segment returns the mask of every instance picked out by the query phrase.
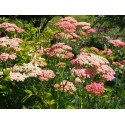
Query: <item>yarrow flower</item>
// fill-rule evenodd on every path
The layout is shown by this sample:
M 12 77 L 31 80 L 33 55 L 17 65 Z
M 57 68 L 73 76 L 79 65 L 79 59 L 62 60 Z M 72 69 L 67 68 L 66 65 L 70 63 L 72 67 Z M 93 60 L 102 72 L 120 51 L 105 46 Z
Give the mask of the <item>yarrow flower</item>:
M 25 30 L 16 26 L 15 24 L 10 24 L 12 23 L 3 22 L 5 23 L 0 24 L 0 28 L 6 29 L 5 30 L 5 31 L 11 32 L 15 31 L 19 33 L 21 33 L 25 32 Z
M 40 81 L 48 81 L 50 79 L 55 77 L 55 75 L 53 71 L 51 70 L 41 70 L 41 71 L 38 78 Z
M 8 57 L 9 59 L 9 54 L 7 53 L 3 53 L 1 54 L 0 55 L 0 60 L 5 61 L 7 61 Z
M 123 42 L 119 40 L 109 40 L 108 43 L 109 43 L 116 47 L 121 47 L 125 48 L 125 42 Z
M 0 60 L 4 61 L 4 62 L 8 60 L 8 59 L 15 60 L 16 56 L 17 57 L 15 53 L 1 53 L 0 56 Z
M 64 43 L 58 43 L 54 45 L 46 50 L 45 53 L 48 57 L 62 58 L 67 58 L 65 59 L 71 58 L 75 55 L 71 52 L 69 52 L 73 49 L 69 46 L 68 45 L 64 45 Z
M 21 81 L 23 82 L 27 77 L 25 74 L 22 74 L 18 72 L 10 72 L 10 77 L 11 81 L 15 81 L 14 80 L 18 82 Z
M 16 56 L 17 57 L 15 53 L 10 53 L 8 57 L 9 59 L 14 60 L 15 60 Z
M 0 38 L 0 46 L 5 47 L 9 48 L 7 49 L 12 48 L 17 51 L 20 49 L 19 44 L 21 44 L 23 41 L 21 39 L 17 38 L 9 39 L 9 37 L 4 37 Z
M 113 77 L 114 79 L 115 72 L 114 71 L 110 66 L 106 65 L 102 65 L 100 66 L 96 69 L 96 70 L 98 74 L 102 74 L 102 78 L 106 80 L 107 81 L 112 81 Z
M 93 67 L 93 66 L 97 66 L 97 67 L 101 65 L 109 64 L 109 61 L 106 59 L 102 57 L 91 53 L 81 52 L 80 55 L 78 55 L 76 59 L 71 60 L 71 64 L 75 65 L 76 64 L 80 64 L 81 66 L 84 65 L 89 65 Z
M 76 88 L 73 83 L 66 80 L 63 80 L 60 84 L 60 91 L 62 92 L 66 92 L 70 91 L 71 92 L 75 92 L 76 90 Z
M 71 64 L 75 66 L 78 65 L 80 65 L 80 67 L 86 67 L 86 65 L 90 67 L 90 69 L 89 70 L 85 68 L 80 68 L 76 67 L 72 68 L 71 72 L 72 72 L 79 77 L 84 77 L 84 79 L 86 75 L 86 78 L 93 77 L 94 77 L 95 72 L 96 74 L 100 74 L 100 75 L 104 80 L 108 81 L 112 81 L 112 80 L 114 77 L 115 73 L 113 69 L 109 66 L 108 67 L 109 62 L 108 60 L 102 57 L 91 53 L 81 52 L 80 55 L 78 55 L 76 59 L 71 60 Z
M 83 83 L 86 81 L 82 80 L 78 77 L 76 77 L 74 83 L 74 84 Z
M 91 28 L 90 23 L 83 22 L 79 22 L 72 17 L 66 17 L 62 19 L 57 23 L 54 25 L 58 26 L 61 30 L 61 31 L 62 32 L 55 34 L 55 36 L 57 39 L 63 38 L 67 39 L 71 39 L 71 42 L 73 38 L 73 43 L 75 39 L 80 37 L 80 35 L 86 36 L 86 35 L 91 33 L 95 33 L 96 31 L 95 29 Z M 77 31 L 78 26 L 79 28 L 80 26 L 82 31 L 78 32 Z
M 72 68 L 71 72 L 75 74 L 77 76 L 81 78 L 93 78 L 94 77 L 94 73 L 91 69 L 79 67 L 75 67 L 73 68 Z
M 98 96 L 104 93 L 105 92 L 104 89 L 104 83 L 100 82 L 94 82 L 90 84 L 83 88 L 87 91 L 87 92 L 92 94 L 96 96 Z
M 54 78 L 55 76 L 54 72 L 51 70 L 42 70 L 37 63 L 33 63 L 31 60 L 31 62 L 26 64 L 25 62 L 23 65 L 14 65 L 11 70 L 10 72 L 10 76 L 9 74 L 11 81 L 15 80 L 18 81 L 23 81 L 28 78 L 33 77 L 39 77 L 37 78 L 41 81 L 47 81 L 51 78 Z
M 56 22 L 56 26 L 59 26 L 60 30 L 61 29 L 66 33 L 71 33 L 75 32 L 76 28 L 75 22 L 76 23 L 77 22 L 74 18 L 70 17 L 68 17 L 61 19 L 57 24 Z

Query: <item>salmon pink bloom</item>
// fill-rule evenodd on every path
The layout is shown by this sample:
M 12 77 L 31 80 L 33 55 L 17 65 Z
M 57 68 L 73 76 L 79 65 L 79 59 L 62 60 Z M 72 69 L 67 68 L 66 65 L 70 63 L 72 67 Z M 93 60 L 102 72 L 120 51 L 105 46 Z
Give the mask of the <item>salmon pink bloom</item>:
M 1 53 L 0 56 L 0 60 L 5 61 L 7 61 L 8 57 L 9 59 L 9 54 L 7 53 Z
M 89 93 L 92 93 L 93 95 L 98 96 L 104 93 L 105 92 L 104 89 L 104 83 L 100 82 L 94 82 L 90 84 L 83 88 Z

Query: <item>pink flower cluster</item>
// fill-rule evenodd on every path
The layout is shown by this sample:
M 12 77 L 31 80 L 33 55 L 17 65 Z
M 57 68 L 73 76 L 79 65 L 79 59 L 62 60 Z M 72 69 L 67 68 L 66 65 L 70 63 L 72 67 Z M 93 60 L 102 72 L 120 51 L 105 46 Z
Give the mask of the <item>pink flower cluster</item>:
M 53 71 L 51 70 L 41 70 L 41 71 L 38 78 L 40 81 L 48 81 L 50 79 L 55 77 L 55 75 Z
M 91 78 L 92 76 L 93 78 L 95 73 L 96 73 L 100 74 L 103 79 L 107 81 L 111 81 L 114 77 L 115 73 L 113 69 L 109 66 L 107 65 L 109 64 L 108 60 L 102 57 L 91 53 L 81 52 L 80 55 L 78 55 L 76 59 L 71 60 L 71 64 L 73 65 L 77 65 L 79 64 L 81 66 L 85 67 L 86 65 L 91 67 L 91 70 L 88 70 L 88 68 L 86 73 L 85 70 L 86 72 L 85 68 L 81 68 L 81 69 L 75 67 L 70 71 L 72 72 L 76 74 L 76 75 L 80 77 L 82 76 L 86 77 L 83 75 L 87 74 L 86 75 Z
M 108 56 L 112 55 L 112 53 L 113 53 L 111 49 L 106 49 L 108 50 L 101 50 L 100 53 L 106 54 Z
M 51 70 L 42 70 L 37 63 L 33 63 L 31 60 L 31 62 L 26 64 L 24 62 L 24 64 L 20 66 L 18 65 L 13 65 L 15 66 L 11 69 L 10 74 L 10 78 L 12 82 L 14 80 L 19 81 L 23 81 L 28 78 L 33 77 L 39 77 L 37 78 L 41 81 L 48 81 L 50 77 L 51 78 L 54 78 L 55 76 L 54 72 Z
M 104 93 L 105 92 L 104 89 L 104 83 L 98 82 L 94 82 L 90 84 L 83 88 L 89 93 L 92 93 L 93 95 L 98 96 Z
M 22 40 L 18 38 L 9 39 L 9 37 L 3 37 L 1 38 L 0 39 L 0 48 L 3 47 L 1 48 L 5 51 L 4 52 L 0 54 L 0 60 L 5 61 L 7 61 L 7 59 L 15 60 L 16 56 L 17 57 L 16 53 L 13 52 L 16 51 L 20 51 L 21 49 L 19 45 L 20 44 L 22 43 Z M 13 48 L 14 51 L 12 51 Z
M 75 55 L 71 52 L 69 52 L 73 49 L 69 46 L 68 45 L 64 45 L 64 43 L 58 43 L 54 45 L 45 51 L 45 54 L 49 57 L 62 58 L 67 58 L 65 59 L 71 58 Z
M 18 27 L 14 24 L 9 23 L 5 22 L 1 24 L 0 23 L 0 28 L 6 29 L 4 30 L 10 32 L 15 31 L 19 33 L 21 33 L 25 32 L 24 29 Z
M 107 81 L 112 81 L 113 77 L 114 79 L 115 72 L 114 71 L 110 66 L 106 65 L 102 65 L 100 66 L 96 69 L 97 73 L 102 75 L 102 78 L 106 80 Z
M 84 65 L 88 65 L 94 67 L 94 66 L 97 67 L 101 65 L 109 64 L 109 61 L 106 59 L 98 55 L 90 53 L 82 52 L 81 51 L 80 55 L 78 55 L 76 59 L 71 60 L 71 64 L 76 65 L 74 64 L 78 64 L 82 66 Z
M 83 83 L 86 81 L 84 80 L 82 80 L 78 77 L 76 77 L 74 83 L 74 84 Z
M 0 56 L 0 60 L 5 61 L 9 60 L 7 59 L 15 60 L 16 56 L 17 57 L 15 53 L 9 53 L 11 54 L 5 53 L 1 53 Z
M 69 92 L 67 91 L 75 92 L 76 90 L 76 88 L 73 83 L 66 80 L 63 80 L 60 84 L 60 91 L 63 92 Z
M 76 29 L 76 24 L 77 22 L 74 18 L 70 17 L 66 17 L 62 19 L 57 23 L 56 22 L 56 26 L 60 26 L 58 27 L 66 33 L 74 33 Z
M 0 46 L 5 47 L 7 47 L 7 49 L 12 48 L 17 51 L 21 50 L 20 49 L 19 44 L 21 44 L 23 41 L 21 39 L 17 38 L 9 39 L 9 37 L 3 37 L 1 38 L 0 39 Z
M 90 23 L 83 22 L 79 22 L 72 17 L 66 17 L 62 19 L 57 23 L 56 22 L 56 26 L 58 26 L 62 31 L 62 32 L 55 35 L 55 37 L 59 39 L 60 38 L 64 38 L 68 39 L 68 38 L 72 39 L 79 38 L 79 36 L 81 33 L 81 35 L 85 35 L 96 32 L 95 29 L 94 29 L 90 27 Z M 81 31 L 79 35 L 78 31 L 77 33 L 76 31 L 78 27 L 81 27 L 82 31 Z
M 75 67 L 73 68 L 72 68 L 71 72 L 75 74 L 77 76 L 81 78 L 93 78 L 94 77 L 94 73 L 91 69 L 79 67 Z
M 121 47 L 125 48 L 125 42 L 123 42 L 119 40 L 109 40 L 108 43 L 109 43 L 116 47 Z

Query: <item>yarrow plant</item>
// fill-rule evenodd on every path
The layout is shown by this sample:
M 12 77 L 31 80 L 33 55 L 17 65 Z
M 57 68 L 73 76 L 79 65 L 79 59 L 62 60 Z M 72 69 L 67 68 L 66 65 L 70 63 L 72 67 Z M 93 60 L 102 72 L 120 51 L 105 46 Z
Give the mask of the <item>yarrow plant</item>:
M 88 76 L 91 77 L 89 76 L 93 77 L 95 73 L 97 73 L 101 75 L 103 79 L 107 81 L 111 81 L 114 77 L 115 73 L 113 69 L 109 66 L 107 65 L 109 65 L 109 61 L 106 59 L 98 55 L 93 54 L 91 53 L 81 52 L 80 55 L 78 55 L 76 59 L 71 60 L 71 64 L 74 65 L 79 65 L 83 67 L 83 68 L 79 68 L 81 69 L 74 67 L 71 71 L 74 73 L 78 76 L 87 76 L 86 77 Z M 90 70 L 87 70 L 86 68 L 86 72 L 84 68 L 87 67 L 85 66 L 89 66 L 90 68 Z M 82 75 L 81 74 L 82 72 Z
M 98 82 L 94 82 L 90 84 L 83 88 L 87 91 L 87 92 L 92 94 L 96 96 L 98 96 L 104 93 L 105 92 L 104 89 L 104 83 Z
M 54 45 L 49 48 L 45 51 L 45 54 L 49 57 L 62 58 L 69 59 L 67 58 L 71 58 L 75 55 L 71 52 L 72 48 L 70 46 L 66 45 L 63 43 L 58 43 Z
M 8 32 L 12 32 L 16 31 L 18 33 L 24 33 L 26 31 L 24 29 L 20 28 L 14 24 L 5 22 L 4 21 L 1 25 L 0 23 L 0 29 L 3 29 Z
M 76 91 L 76 88 L 73 83 L 66 80 L 64 80 L 59 84 L 55 84 L 54 87 L 56 88 L 60 88 L 60 91 L 63 92 L 70 92 L 71 93 Z
M 125 48 L 125 42 L 123 42 L 119 40 L 109 40 L 108 43 L 109 43 L 116 47 L 121 47 Z
M 59 27 L 61 31 L 60 33 L 55 34 L 55 37 L 58 39 L 62 38 L 67 39 L 71 39 L 72 42 L 76 42 L 77 37 L 78 38 L 80 38 L 81 34 L 83 36 L 85 36 L 88 34 L 97 32 L 94 30 L 96 29 L 91 28 L 90 23 L 83 22 L 79 22 L 72 17 L 66 17 L 62 19 L 57 23 L 55 25 Z M 78 28 L 81 28 L 80 32 L 77 31 Z
M 34 61 L 30 61 L 32 62 L 25 64 L 25 62 L 22 66 L 16 65 L 14 66 L 10 72 L 10 77 L 11 81 L 16 80 L 17 82 L 19 81 L 23 81 L 28 78 L 33 77 L 39 77 L 37 78 L 41 81 L 48 81 L 49 78 L 54 78 L 55 76 L 54 72 L 51 70 L 44 70 L 41 68 L 40 67 L 37 62 L 35 64 Z
M 97 27 L 93 28 L 91 24 L 87 22 L 81 21 L 81 22 L 72 17 L 65 17 L 60 20 L 56 23 L 52 21 L 50 21 L 46 29 L 41 32 L 42 28 L 33 26 L 34 22 L 27 24 L 21 21 L 15 20 L 15 24 L 9 23 L 9 19 L 8 21 L 2 21 L 6 19 L 0 19 L 1 22 L 0 27 L 0 95 L 0 108 L 46 108 L 44 109 L 51 108 L 92 108 L 114 108 L 120 104 L 123 106 L 122 98 L 124 98 L 124 78 L 121 80 L 120 78 L 124 77 L 125 69 L 125 63 L 124 50 L 125 46 L 124 39 L 120 38 L 120 40 L 113 40 L 112 36 L 109 37 L 110 32 L 104 33 L 108 36 L 105 36 Z M 23 29 L 17 26 L 19 24 L 23 24 Z M 51 29 L 51 26 L 54 26 L 54 29 Z M 97 24 L 92 23 L 97 26 Z

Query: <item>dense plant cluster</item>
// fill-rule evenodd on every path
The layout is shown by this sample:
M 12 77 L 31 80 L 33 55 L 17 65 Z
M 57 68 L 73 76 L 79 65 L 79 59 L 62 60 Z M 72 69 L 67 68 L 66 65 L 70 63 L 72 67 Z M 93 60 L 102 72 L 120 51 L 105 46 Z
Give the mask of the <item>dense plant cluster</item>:
M 47 27 L 41 34 L 38 27 L 36 28 L 31 24 L 22 23 L 21 20 L 16 20 L 14 25 L 14 21 L 6 18 L 0 18 L 0 103 L 1 101 L 0 108 L 53 108 L 55 109 L 62 108 L 125 108 L 123 101 L 125 98 L 125 81 L 124 77 L 125 69 L 125 42 L 121 39 L 113 39 L 112 35 L 104 33 L 100 32 L 97 27 L 93 28 L 91 24 L 87 22 L 81 22 L 77 20 L 72 17 L 67 17 L 60 19 L 57 23 L 49 22 L 56 28 L 52 29 Z M 54 43 L 50 43 L 53 38 Z

